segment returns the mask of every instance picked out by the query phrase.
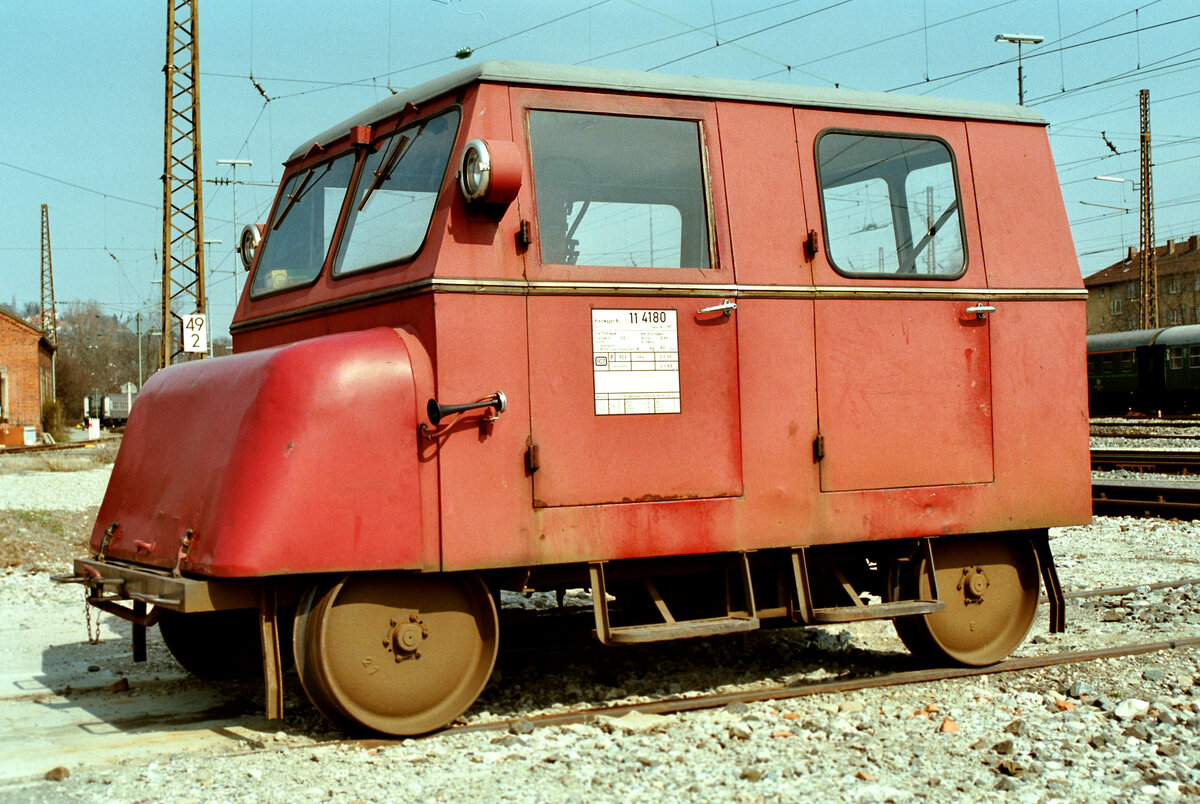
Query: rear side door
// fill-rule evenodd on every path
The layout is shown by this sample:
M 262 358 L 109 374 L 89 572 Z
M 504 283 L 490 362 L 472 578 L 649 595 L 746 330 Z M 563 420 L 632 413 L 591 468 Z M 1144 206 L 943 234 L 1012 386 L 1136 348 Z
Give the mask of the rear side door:
M 713 213 L 724 202 L 710 177 L 721 175 L 713 104 L 673 99 L 620 98 L 619 115 L 611 97 L 549 90 L 512 89 L 514 119 L 521 119 L 533 168 L 532 237 L 526 256 L 528 335 L 534 506 L 545 507 L 726 497 L 742 494 L 736 306 L 723 303 L 734 280 L 725 238 L 716 236 L 725 219 Z
M 813 161 L 825 243 L 824 254 L 814 265 L 815 354 L 819 437 L 814 451 L 820 462 L 821 490 L 827 492 L 992 482 L 994 476 L 990 332 L 987 281 L 975 212 L 965 128 L 963 123 L 796 111 L 802 162 Z

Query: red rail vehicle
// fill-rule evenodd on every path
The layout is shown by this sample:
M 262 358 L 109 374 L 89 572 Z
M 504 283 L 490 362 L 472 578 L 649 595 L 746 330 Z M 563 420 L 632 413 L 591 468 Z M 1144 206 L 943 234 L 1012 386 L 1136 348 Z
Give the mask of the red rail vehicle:
M 489 679 L 498 646 L 498 590 L 591 589 L 596 638 L 609 645 L 746 631 L 774 623 L 821 624 L 889 617 L 911 650 L 935 662 L 991 664 L 1011 653 L 1032 625 L 1042 579 L 1052 601 L 1051 628 L 1062 627 L 1062 606 L 1046 529 L 1090 520 L 1084 293 L 1042 118 L 1023 107 L 615 71 L 491 61 L 405 91 L 318 135 L 292 153 L 268 222 L 245 233 L 251 271 L 232 327 L 235 355 L 173 366 L 148 381 L 131 416 L 91 541 L 95 556 L 75 563 L 91 604 L 134 620 L 135 640 L 155 621 L 180 662 L 203 675 L 263 664 L 269 715 L 280 715 L 282 670 L 292 650 L 304 690 L 331 721 L 400 735 L 433 731 L 464 712 Z

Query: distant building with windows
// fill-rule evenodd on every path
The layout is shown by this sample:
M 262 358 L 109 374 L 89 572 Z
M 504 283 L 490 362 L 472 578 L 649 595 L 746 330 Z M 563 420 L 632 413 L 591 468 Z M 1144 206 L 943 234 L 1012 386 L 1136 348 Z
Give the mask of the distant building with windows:
M 52 360 L 54 348 L 40 330 L 20 317 L 0 308 L 0 445 L 15 446 L 27 442 L 25 428 L 33 428 L 34 437 L 40 437 L 41 429 L 42 406 L 53 394 Z
M 1087 311 L 1087 330 L 1089 334 L 1135 330 L 1141 327 L 1140 254 L 1131 246 L 1125 259 L 1085 278 L 1084 283 L 1088 290 Z M 1166 244 L 1155 248 L 1158 280 L 1159 323 L 1162 327 L 1200 323 L 1200 236 L 1193 235 L 1185 241 L 1168 240 Z

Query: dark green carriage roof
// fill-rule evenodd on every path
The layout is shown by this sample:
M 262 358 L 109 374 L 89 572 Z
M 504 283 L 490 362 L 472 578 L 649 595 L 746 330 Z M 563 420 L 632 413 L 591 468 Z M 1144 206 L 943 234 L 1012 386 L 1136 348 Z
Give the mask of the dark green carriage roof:
M 1088 335 L 1086 339 L 1088 353 L 1130 350 L 1140 347 L 1153 345 L 1162 346 L 1174 346 L 1200 344 L 1200 325 L 1184 325 L 1165 328 L 1149 329 Z
M 779 105 L 959 119 L 974 119 L 1036 125 L 1046 125 L 1041 115 L 1025 107 L 1007 104 L 948 99 L 890 93 L 800 86 L 757 81 L 668 75 L 629 70 L 542 64 L 516 61 L 486 61 L 454 72 L 399 92 L 336 125 L 304 143 L 293 152 L 288 161 L 304 156 L 315 145 L 324 145 L 346 135 L 352 126 L 371 124 L 401 112 L 408 103 L 418 106 L 446 93 L 477 82 L 570 88 L 594 91 L 751 102 Z
M 1153 345 L 1160 334 L 1164 332 L 1163 328 L 1093 334 L 1086 337 L 1087 353 L 1131 350 L 1139 347 Z
M 1163 331 L 1155 343 L 1160 345 L 1171 346 L 1200 344 L 1200 325 L 1184 325 L 1169 328 Z

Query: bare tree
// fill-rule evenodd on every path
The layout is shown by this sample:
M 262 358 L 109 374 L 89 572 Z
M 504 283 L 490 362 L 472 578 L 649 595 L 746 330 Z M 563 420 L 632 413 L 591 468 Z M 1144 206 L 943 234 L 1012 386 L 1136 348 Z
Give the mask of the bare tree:
M 59 313 L 59 327 L 57 369 L 57 394 L 68 422 L 82 417 L 82 398 L 95 391 L 116 392 L 127 383 L 139 384 L 138 335 L 130 326 L 130 321 L 105 312 L 97 301 L 67 304 Z M 143 346 L 143 380 L 156 369 L 157 339 L 151 336 Z

